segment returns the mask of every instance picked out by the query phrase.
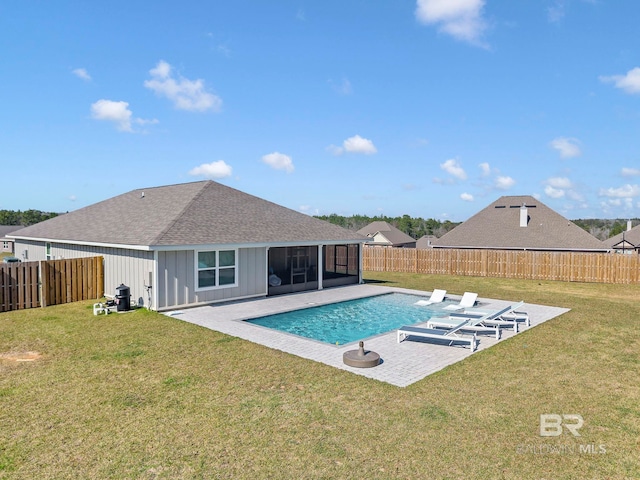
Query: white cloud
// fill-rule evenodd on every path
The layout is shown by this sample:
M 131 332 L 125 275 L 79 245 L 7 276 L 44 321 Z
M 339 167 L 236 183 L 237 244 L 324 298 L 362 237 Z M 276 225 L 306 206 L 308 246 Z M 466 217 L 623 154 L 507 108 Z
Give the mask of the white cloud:
M 349 153 L 356 153 L 369 155 L 377 153 L 377 149 L 371 140 L 364 138 L 359 135 L 356 135 L 344 140 L 342 148 L 331 144 L 327 149 L 334 155 L 341 155 L 346 152 Z
M 467 180 L 467 174 L 456 159 L 447 159 L 444 163 L 440 164 L 440 168 L 460 180 Z
M 351 83 L 347 78 L 342 78 L 342 81 L 336 82 L 330 79 L 329 83 L 333 89 L 333 90 L 342 95 L 350 95 L 353 91 Z
M 600 189 L 599 194 L 601 196 L 617 198 L 630 198 L 640 196 L 640 185 L 633 185 L 627 184 L 623 186 L 618 188 Z
M 508 176 L 498 176 L 496 179 L 495 183 L 495 187 L 499 189 L 504 190 L 508 189 L 514 185 L 516 183 L 514 179 Z
M 582 194 L 575 190 L 575 185 L 568 177 L 551 177 L 542 182 L 545 184 L 544 193 L 549 197 L 557 199 L 558 198 L 567 198 L 580 203 L 584 203 L 584 199 Z
M 77 68 L 72 71 L 73 74 L 77 76 L 77 77 L 86 81 L 90 81 L 92 79 L 86 69 L 82 68 Z
M 377 152 L 376 148 L 371 140 L 364 138 L 358 135 L 356 135 L 347 139 L 343 143 L 343 147 L 345 151 L 352 153 L 373 154 Z
M 155 124 L 159 123 L 157 119 L 150 119 L 132 118 L 132 111 L 128 108 L 130 103 L 123 101 L 114 101 L 101 99 L 91 105 L 91 115 L 93 119 L 108 121 L 115 123 L 117 129 L 121 131 L 133 133 L 132 122 L 140 125 Z
M 171 65 L 164 61 L 159 61 L 155 68 L 148 71 L 153 79 L 144 81 L 144 86 L 154 91 L 157 95 L 166 97 L 173 102 L 175 107 L 182 110 L 203 112 L 208 110 L 215 111 L 219 111 L 222 104 L 221 98 L 205 90 L 205 83 L 203 79 L 191 80 L 187 79 L 181 76 L 174 78 L 172 74 L 172 69 Z
M 209 163 L 201 164 L 201 165 L 190 170 L 188 173 L 193 176 L 203 176 L 206 178 L 223 178 L 228 177 L 232 175 L 232 167 L 223 160 L 219 160 Z
M 279 170 L 284 170 L 288 173 L 294 172 L 294 166 L 291 157 L 281 153 L 277 152 L 273 152 L 262 157 L 262 161 L 273 168 Z
M 564 197 L 565 193 L 564 189 L 559 189 L 554 187 L 551 185 L 547 185 L 544 190 L 545 194 L 550 197 L 553 198 L 560 198 Z
M 442 32 L 450 35 L 459 40 L 471 43 L 476 45 L 483 46 L 481 39 L 487 27 L 485 20 L 482 17 L 482 12 L 485 2 L 484 0 L 417 0 L 415 14 L 418 21 L 426 25 L 436 24 Z
M 132 111 L 127 107 L 129 106 L 128 102 L 120 101 L 114 101 L 103 99 L 101 99 L 91 105 L 92 118 L 98 120 L 102 120 L 114 122 L 116 124 L 116 128 L 121 131 L 132 132 L 131 123 Z
M 491 171 L 491 169 L 489 163 L 485 162 L 479 164 L 479 166 L 482 172 L 482 176 L 484 176 L 485 177 L 490 175 Z
M 552 177 L 546 180 L 546 184 L 555 188 L 568 189 L 573 187 L 571 180 L 565 177 Z
M 565 2 L 562 0 L 556 0 L 555 4 L 547 8 L 547 18 L 550 23 L 558 23 L 564 18 L 565 14 Z
M 622 176 L 628 177 L 631 176 L 640 176 L 640 169 L 636 168 L 633 168 L 623 167 L 621 171 Z
M 640 67 L 636 67 L 628 71 L 625 75 L 600 76 L 599 80 L 605 83 L 613 83 L 615 87 L 621 89 L 627 93 L 632 94 L 640 94 Z
M 465 192 L 460 195 L 460 198 L 464 201 L 473 202 L 474 200 L 474 199 L 473 195 Z
M 632 198 L 609 198 L 600 204 L 602 209 L 605 213 L 610 214 L 620 215 L 621 210 L 631 213 L 634 211 L 634 206 Z
M 558 137 L 550 142 L 550 146 L 556 150 L 560 153 L 561 158 L 571 158 L 576 157 L 581 155 L 580 143 L 578 139 L 572 138 L 562 137 Z
M 148 125 L 157 124 L 160 122 L 156 119 L 146 119 L 136 118 L 132 120 L 139 125 Z

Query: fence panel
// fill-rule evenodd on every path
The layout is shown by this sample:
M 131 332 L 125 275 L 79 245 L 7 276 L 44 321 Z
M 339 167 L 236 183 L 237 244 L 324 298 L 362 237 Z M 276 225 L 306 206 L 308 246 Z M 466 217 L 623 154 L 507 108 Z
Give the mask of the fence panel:
M 44 261 L 40 262 L 23 262 L 15 264 L 0 264 L 0 312 L 53 305 L 91 299 L 99 298 L 104 295 L 104 271 L 103 256 L 95 257 Z
M 41 305 L 38 293 L 39 276 L 38 273 L 38 262 L 25 262 L 14 264 L 0 264 L 0 312 L 37 307 Z
M 54 260 L 43 262 L 43 270 L 42 274 L 43 284 L 43 300 L 44 306 L 66 303 L 98 298 L 104 296 L 104 283 L 103 256 L 94 257 Z
M 593 283 L 640 284 L 640 255 L 626 255 L 610 253 L 568 252 L 467 249 L 411 249 L 365 246 L 363 250 L 363 267 L 365 271 L 379 271 L 489 277 L 584 282 Z

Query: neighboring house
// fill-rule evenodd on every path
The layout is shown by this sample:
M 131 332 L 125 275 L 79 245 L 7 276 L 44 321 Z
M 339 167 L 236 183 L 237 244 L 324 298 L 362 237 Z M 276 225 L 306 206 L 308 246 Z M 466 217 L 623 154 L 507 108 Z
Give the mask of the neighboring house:
M 423 249 L 432 248 L 433 244 L 434 240 L 435 241 L 439 238 L 433 235 L 424 235 L 416 241 L 416 248 L 419 249 Z
M 28 261 L 104 255 L 106 293 L 113 293 L 121 283 L 130 288 L 132 303 L 160 310 L 328 287 L 362 282 L 362 245 L 367 239 L 357 233 L 211 181 L 189 183 L 135 190 L 11 233 L 18 251 L 27 251 Z
M 416 248 L 416 240 L 385 221 L 375 221 L 357 231 L 358 233 L 373 239 L 366 244 L 374 246 L 387 246 L 403 248 Z
M 606 246 L 618 253 L 640 253 L 640 224 L 633 228 L 630 219 L 627 223 L 627 230 L 608 239 L 603 241 Z
M 14 239 L 7 237 L 7 235 L 24 227 L 16 225 L 0 225 L 0 253 L 15 253 L 14 244 Z
M 457 248 L 566 251 L 608 251 L 607 247 L 598 239 L 531 196 L 503 196 L 432 243 L 433 248 Z

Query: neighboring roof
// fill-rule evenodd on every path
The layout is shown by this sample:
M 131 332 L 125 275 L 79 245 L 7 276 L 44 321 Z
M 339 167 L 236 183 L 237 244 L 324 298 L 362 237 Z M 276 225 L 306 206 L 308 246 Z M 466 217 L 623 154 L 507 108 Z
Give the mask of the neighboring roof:
M 389 244 L 394 245 L 415 244 L 416 240 L 385 221 L 375 221 L 357 231 L 357 233 L 370 237 L 374 237 L 378 234 L 382 235 L 388 242 Z
M 201 181 L 167 186 L 138 189 L 16 231 L 11 235 L 17 238 L 29 238 L 87 243 L 110 244 L 137 246 L 162 246 L 304 242 L 318 242 L 363 241 L 367 239 L 354 232 L 212 181 Z
M 587 251 L 592 250 L 602 251 L 608 249 L 601 241 L 531 196 L 503 196 L 432 243 L 433 247 L 466 248 L 518 249 Z M 520 227 L 521 208 L 524 204 L 527 215 L 526 227 Z
M 434 241 L 438 238 L 434 235 L 424 235 L 416 241 L 416 248 L 419 249 L 424 249 L 431 248 L 432 245 Z
M 635 248 L 640 247 L 640 225 L 639 225 L 630 229 L 607 239 L 603 241 L 603 244 L 610 248 L 614 248 L 614 247 L 631 249 Z
M 17 225 L 0 225 L 0 238 L 2 238 L 9 234 L 22 228 L 23 228 L 23 226 Z

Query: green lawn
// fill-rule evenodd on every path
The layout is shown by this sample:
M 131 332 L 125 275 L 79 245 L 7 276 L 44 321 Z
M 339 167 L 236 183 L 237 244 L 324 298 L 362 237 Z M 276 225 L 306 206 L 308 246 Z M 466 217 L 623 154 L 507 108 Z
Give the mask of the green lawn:
M 367 273 L 366 279 L 389 285 L 427 290 L 443 288 L 454 294 L 475 290 L 480 296 L 572 308 L 570 312 L 459 362 L 406 388 L 399 388 L 143 310 L 94 318 L 90 302 L 0 314 L 0 389 L 0 479 L 166 478 L 301 479 L 327 478 L 408 479 L 443 478 L 579 478 L 640 478 L 640 286 L 627 286 L 523 281 L 425 275 Z M 580 436 L 540 437 L 540 414 L 579 414 L 585 419 Z M 17 362 L 7 358 L 25 352 L 38 352 L 42 357 L 30 362 Z

